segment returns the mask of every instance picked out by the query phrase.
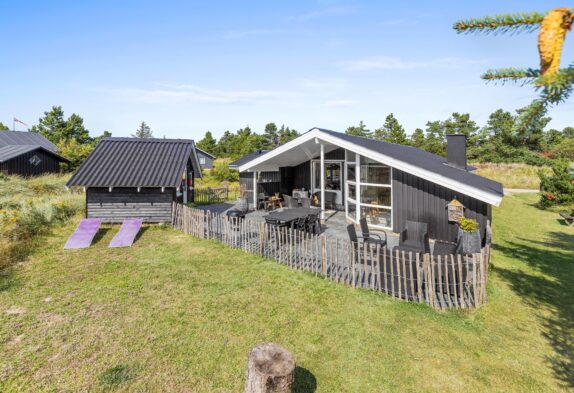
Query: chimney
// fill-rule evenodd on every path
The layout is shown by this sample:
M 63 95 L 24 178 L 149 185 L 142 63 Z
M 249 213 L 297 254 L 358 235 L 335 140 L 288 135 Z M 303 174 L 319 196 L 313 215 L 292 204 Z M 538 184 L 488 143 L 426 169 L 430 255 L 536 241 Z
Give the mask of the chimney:
M 447 161 L 450 166 L 461 169 L 465 170 L 467 169 L 466 156 L 466 135 L 462 134 L 446 134 L 447 142 Z

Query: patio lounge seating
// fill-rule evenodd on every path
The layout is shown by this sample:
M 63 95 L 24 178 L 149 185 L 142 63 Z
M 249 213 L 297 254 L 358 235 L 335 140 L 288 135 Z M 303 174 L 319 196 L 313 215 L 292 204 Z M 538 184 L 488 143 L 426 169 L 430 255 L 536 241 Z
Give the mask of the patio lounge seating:
M 287 208 L 294 208 L 298 207 L 297 201 L 293 198 L 290 196 L 286 194 L 284 194 L 283 197 L 285 204 Z
M 69 238 L 65 244 L 64 249 L 73 249 L 88 248 L 91 244 L 102 223 L 101 219 L 90 218 L 88 219 L 82 219 L 74 232 Z
M 310 198 L 305 198 L 307 197 L 300 199 L 301 205 L 304 208 L 310 208 L 311 204 L 311 202 Z
M 382 247 L 387 244 L 387 236 L 386 232 L 382 231 L 384 235 L 384 240 L 380 235 L 376 234 L 371 234 L 369 230 L 367 221 L 365 217 L 360 219 L 360 223 L 362 235 L 366 242 L 376 245 L 378 244 Z
M 561 212 L 559 213 L 560 215 L 570 227 L 574 225 L 574 210 L 569 214 L 566 212 Z
M 428 233 L 427 224 L 425 223 L 407 220 L 405 224 L 405 229 L 401 233 L 399 241 L 399 250 L 408 252 L 410 251 L 418 253 L 426 253 L 430 252 L 430 249 Z

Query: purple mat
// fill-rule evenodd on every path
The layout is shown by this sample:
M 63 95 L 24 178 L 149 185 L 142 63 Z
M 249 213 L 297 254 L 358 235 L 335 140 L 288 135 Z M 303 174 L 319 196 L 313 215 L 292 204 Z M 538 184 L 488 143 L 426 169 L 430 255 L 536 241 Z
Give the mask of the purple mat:
M 77 249 L 86 248 L 90 246 L 92 242 L 94 237 L 99 229 L 102 221 L 101 219 L 82 219 L 78 226 L 74 232 L 69 238 L 65 244 L 64 249 Z
M 115 247 L 127 247 L 132 245 L 142 225 L 143 219 L 129 219 L 123 221 L 122 225 L 117 233 L 112 240 L 109 245 L 110 248 Z

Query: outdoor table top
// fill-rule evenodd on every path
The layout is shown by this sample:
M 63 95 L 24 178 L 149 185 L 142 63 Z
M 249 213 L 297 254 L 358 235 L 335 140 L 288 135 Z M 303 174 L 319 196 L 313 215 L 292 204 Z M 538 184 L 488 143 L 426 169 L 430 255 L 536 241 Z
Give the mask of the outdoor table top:
M 288 208 L 290 209 L 285 209 L 281 211 L 270 212 L 267 216 L 268 217 L 285 222 L 292 221 L 298 218 L 310 216 L 308 215 L 312 214 L 319 214 L 321 209 L 313 208 Z

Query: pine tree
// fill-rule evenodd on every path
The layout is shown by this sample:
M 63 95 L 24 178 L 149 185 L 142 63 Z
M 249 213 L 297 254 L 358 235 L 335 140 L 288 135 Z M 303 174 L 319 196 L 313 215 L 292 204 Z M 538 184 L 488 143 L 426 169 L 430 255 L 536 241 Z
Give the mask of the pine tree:
M 52 142 L 56 144 L 62 141 L 76 140 L 80 144 L 90 143 L 93 141 L 83 123 L 83 119 L 78 114 L 73 114 L 67 119 L 65 119 L 63 110 L 61 106 L 53 106 L 51 110 L 44 112 L 44 116 L 39 119 L 38 124 L 31 127 L 30 131 L 39 133 Z
M 351 135 L 363 137 L 368 137 L 366 138 L 372 137 L 372 132 L 368 129 L 366 127 L 362 120 L 359 124 L 358 126 L 351 126 L 347 128 L 346 133 L 346 134 Z
M 446 134 L 442 121 L 428 121 L 426 127 L 426 136 L 425 141 L 423 146 L 425 150 L 435 154 L 442 155 L 446 155 L 445 142 L 445 138 Z
M 415 147 L 421 149 L 424 147 L 425 140 L 425 136 L 423 130 L 419 128 L 416 128 L 412 134 L 410 138 L 410 144 Z
M 150 127 L 143 121 L 142 121 L 135 133 L 131 135 L 132 137 L 137 138 L 153 138 L 153 133 Z
M 197 147 L 202 150 L 211 154 L 216 154 L 217 148 L 217 142 L 210 131 L 207 131 L 204 136 L 201 140 L 197 142 Z
M 279 137 L 278 130 L 276 125 L 274 122 L 266 124 L 262 138 L 263 140 L 263 147 L 266 149 L 272 149 L 278 146 L 279 142 Z
M 299 133 L 294 129 L 290 129 L 288 126 L 282 125 L 278 132 L 279 138 L 279 145 L 281 145 L 294 139 L 299 136 Z
M 515 132 L 524 132 L 529 128 L 531 123 L 539 122 L 545 115 L 549 106 L 558 104 L 566 100 L 574 89 L 574 62 L 565 68 L 560 69 L 560 64 L 562 48 L 567 31 L 570 31 L 574 20 L 574 9 L 558 8 L 552 10 L 545 14 L 535 13 L 510 14 L 491 17 L 467 19 L 456 22 L 453 27 L 458 33 L 508 33 L 531 32 L 540 27 L 538 38 L 538 46 L 540 61 L 540 68 L 507 68 L 488 71 L 481 77 L 487 81 L 512 82 L 520 81 L 533 86 L 540 92 L 540 96 L 529 105 L 521 110 L 514 126 Z
M 383 127 L 379 128 L 375 130 L 373 136 L 375 139 L 382 140 L 392 143 L 401 144 L 408 144 L 409 141 L 404 129 L 397 120 L 391 112 L 386 118 Z

